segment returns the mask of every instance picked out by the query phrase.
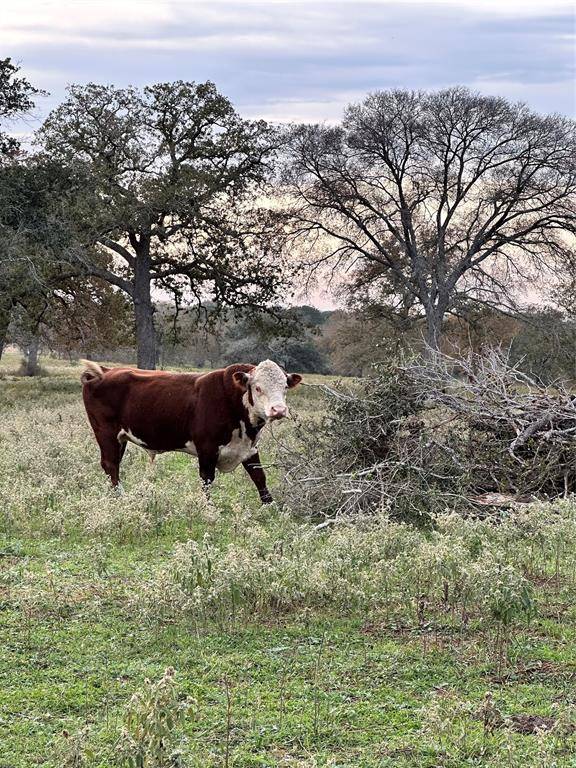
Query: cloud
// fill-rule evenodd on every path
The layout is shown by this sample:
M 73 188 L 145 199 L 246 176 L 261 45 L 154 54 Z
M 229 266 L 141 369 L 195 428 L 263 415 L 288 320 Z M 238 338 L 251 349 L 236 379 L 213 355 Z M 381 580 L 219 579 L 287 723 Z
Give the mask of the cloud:
M 472 83 L 473 87 L 483 93 L 490 95 L 504 96 L 511 99 L 530 103 L 535 110 L 544 113 L 549 113 L 557 111 L 562 114 L 571 110 L 562 111 L 554 107 L 555 104 L 563 104 L 567 102 L 566 95 L 566 82 L 526 83 L 499 79 L 497 80 L 479 80 Z M 576 111 L 572 101 L 571 111 L 573 115 Z
M 540 111 L 574 114 L 574 16 L 569 3 L 540 0 L 406 0 L 391 3 L 384 0 L 267 0 L 197 0 L 191 3 L 176 0 L 53 2 L 23 1 L 0 9 L 0 47 L 20 63 L 32 81 L 53 94 L 39 108 L 43 114 L 63 98 L 66 83 L 91 81 L 141 85 L 156 81 L 177 79 L 214 80 L 244 113 L 279 120 L 337 120 L 345 104 L 371 90 L 390 87 L 435 88 L 457 83 L 527 101 Z

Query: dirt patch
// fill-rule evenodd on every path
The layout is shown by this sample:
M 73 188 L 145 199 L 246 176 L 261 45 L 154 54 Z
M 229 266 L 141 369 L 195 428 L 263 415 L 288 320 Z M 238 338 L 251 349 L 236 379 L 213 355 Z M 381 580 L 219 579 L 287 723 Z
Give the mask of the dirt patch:
M 564 681 L 569 682 L 576 679 L 576 665 L 565 663 L 567 664 L 546 660 L 539 660 L 522 664 L 514 668 L 507 670 L 504 674 L 497 676 L 491 676 L 492 681 L 500 684 L 515 681 L 525 682 L 550 680 L 556 682 Z
M 416 637 L 427 636 L 443 636 L 448 637 L 461 636 L 463 632 L 462 628 L 449 624 L 426 622 L 420 625 L 384 622 L 367 622 L 361 627 L 360 632 L 365 635 L 410 636 Z
M 536 586 L 548 587 L 552 588 L 553 587 L 557 588 L 567 583 L 567 579 L 559 574 L 528 573 L 525 573 L 526 577 Z
M 538 611 L 539 618 L 544 619 L 553 619 L 558 620 L 562 618 L 573 606 L 565 603 L 557 604 L 550 603 L 546 606 L 541 606 Z
M 563 678 L 567 680 L 573 680 L 576 676 L 576 665 L 545 660 L 518 667 L 517 672 L 519 678 L 530 680 L 544 678 Z
M 519 714 L 510 716 L 505 719 L 505 724 L 514 731 L 524 734 L 533 734 L 539 731 L 548 731 L 552 729 L 556 721 L 554 717 L 529 714 Z

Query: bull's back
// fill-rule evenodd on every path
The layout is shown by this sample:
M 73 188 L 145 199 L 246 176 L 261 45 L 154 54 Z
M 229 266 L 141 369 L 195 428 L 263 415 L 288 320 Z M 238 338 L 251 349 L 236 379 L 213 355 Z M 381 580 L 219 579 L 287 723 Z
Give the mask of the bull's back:
M 110 430 L 127 433 L 153 450 L 174 450 L 182 448 L 189 439 L 190 425 L 193 416 L 195 387 L 198 374 L 172 374 L 167 372 L 139 371 L 132 369 L 110 369 L 98 380 L 84 384 L 84 401 L 91 422 L 99 424 L 105 422 Z

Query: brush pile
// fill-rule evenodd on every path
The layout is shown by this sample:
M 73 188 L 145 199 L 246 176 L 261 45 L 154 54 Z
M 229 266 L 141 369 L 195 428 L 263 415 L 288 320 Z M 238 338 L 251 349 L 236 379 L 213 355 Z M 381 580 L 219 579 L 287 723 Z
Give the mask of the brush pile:
M 374 378 L 363 380 L 354 387 L 324 388 L 326 403 L 324 415 L 298 425 L 295 443 L 282 446 L 281 459 L 286 474 L 285 497 L 290 507 L 308 516 L 334 517 L 383 512 L 405 519 L 426 519 L 440 511 L 450 509 L 466 513 L 487 506 L 498 506 L 540 498 L 554 498 L 576 492 L 576 399 L 565 383 L 544 386 L 511 364 L 500 350 L 461 360 L 437 353 L 423 361 L 383 366 Z

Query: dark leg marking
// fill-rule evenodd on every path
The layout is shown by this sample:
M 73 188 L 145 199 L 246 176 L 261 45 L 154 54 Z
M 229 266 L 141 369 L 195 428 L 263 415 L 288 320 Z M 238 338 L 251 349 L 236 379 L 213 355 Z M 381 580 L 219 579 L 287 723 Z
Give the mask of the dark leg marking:
M 244 468 L 252 480 L 258 491 L 263 504 L 271 503 L 273 499 L 267 487 L 265 473 L 261 465 L 261 461 L 258 453 L 256 453 L 245 461 L 243 463 Z
M 199 472 L 202 482 L 204 490 L 208 496 L 209 494 L 210 486 L 214 483 L 215 476 L 217 457 L 207 456 L 199 456 Z

